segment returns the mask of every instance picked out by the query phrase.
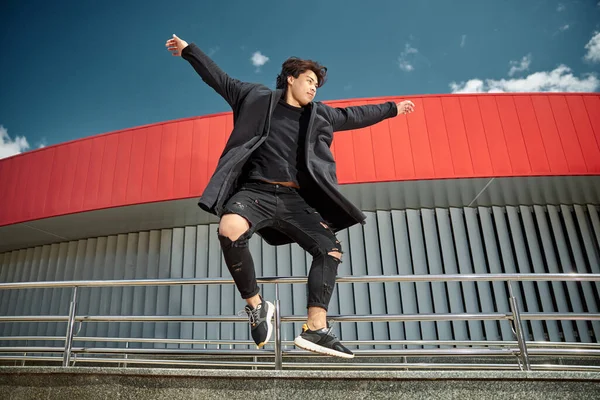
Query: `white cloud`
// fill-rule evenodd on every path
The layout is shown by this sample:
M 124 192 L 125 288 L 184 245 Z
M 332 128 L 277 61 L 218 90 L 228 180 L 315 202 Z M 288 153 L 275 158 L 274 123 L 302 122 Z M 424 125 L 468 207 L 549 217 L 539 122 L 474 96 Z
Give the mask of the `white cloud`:
M 559 28 L 560 31 L 563 32 L 569 29 L 570 25 L 568 24 L 565 25 Z
M 260 67 L 264 65 L 265 63 L 269 61 L 269 57 L 268 57 L 264 55 L 259 51 L 257 51 L 252 55 L 251 59 L 252 63 L 255 67 Z
M 528 54 L 521 59 L 521 61 L 510 61 L 509 65 L 511 66 L 508 75 L 512 77 L 515 73 L 524 71 L 528 70 L 531 62 L 531 54 Z
M 460 47 L 463 48 L 465 47 L 466 43 L 466 41 L 467 35 L 462 35 L 461 40 Z
M 404 53 L 407 54 L 413 54 L 418 53 L 418 49 L 414 48 L 408 43 L 405 44 L 405 49 Z
M 595 74 L 587 74 L 580 78 L 573 75 L 570 68 L 564 65 L 561 65 L 551 71 L 547 72 L 536 72 L 524 78 L 506 79 L 495 80 L 493 79 L 473 79 L 459 83 L 453 82 L 449 85 L 453 93 L 471 93 L 494 92 L 592 92 L 600 88 L 600 81 Z
M 417 54 L 419 49 L 414 48 L 408 43 L 405 44 L 405 49 L 398 58 L 398 62 L 399 68 L 406 72 L 414 71 L 413 63 L 410 61 L 412 58 L 411 54 Z
M 211 57 L 220 50 L 220 47 L 218 46 L 216 46 L 212 48 L 209 48 L 208 53 L 207 53 L 209 57 Z
M 399 66 L 403 71 L 410 72 L 414 70 L 414 66 L 408 62 L 403 60 L 399 60 Z
M 600 62 L 600 32 L 594 32 L 594 36 L 590 40 L 585 46 L 587 52 L 583 58 L 587 61 L 596 62 Z
M 11 139 L 6 128 L 0 124 L 0 159 L 12 156 L 20 153 L 29 149 L 29 145 L 25 137 L 19 136 L 15 137 L 15 140 Z
M 484 83 L 481 79 L 472 79 L 465 82 L 458 83 L 454 82 L 450 83 L 450 87 L 453 93 L 478 93 L 485 92 Z
M 565 10 L 566 9 L 565 5 L 561 3 L 561 4 L 558 5 L 557 10 L 559 12 L 561 12 Z

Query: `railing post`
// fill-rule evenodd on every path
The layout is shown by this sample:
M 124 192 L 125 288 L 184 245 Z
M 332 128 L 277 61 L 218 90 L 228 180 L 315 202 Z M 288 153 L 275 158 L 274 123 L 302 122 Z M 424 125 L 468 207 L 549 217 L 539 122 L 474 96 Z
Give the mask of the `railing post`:
M 282 370 L 282 360 L 281 337 L 281 321 L 280 308 L 279 289 L 279 285 L 275 282 L 275 370 Z
M 68 320 L 66 336 L 65 341 L 65 348 L 63 356 L 63 367 L 69 366 L 71 355 L 72 343 L 74 327 L 76 311 L 77 289 L 77 285 L 73 289 L 72 300 L 70 304 L 69 315 L 69 320 Z
M 123 363 L 123 367 L 126 368 L 127 368 L 128 363 L 127 362 L 126 360 L 125 362 Z M 125 348 L 128 349 L 129 347 L 129 342 L 126 342 L 126 344 Z M 129 359 L 128 358 L 128 354 L 126 352 L 124 359 L 125 357 L 125 360 Z
M 522 321 L 521 319 L 517 301 L 514 295 L 512 288 L 512 281 L 507 281 L 509 292 L 510 297 L 509 301 L 513 317 L 513 324 L 519 347 L 521 355 L 522 368 L 526 371 L 531 371 L 528 355 L 525 337 L 523 332 Z

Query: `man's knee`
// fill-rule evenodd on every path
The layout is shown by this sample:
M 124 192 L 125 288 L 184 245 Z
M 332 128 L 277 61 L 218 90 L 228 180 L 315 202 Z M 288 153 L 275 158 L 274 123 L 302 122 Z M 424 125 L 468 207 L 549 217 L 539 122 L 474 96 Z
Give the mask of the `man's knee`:
M 236 214 L 226 214 L 221 218 L 218 230 L 219 235 L 229 238 L 232 241 L 236 241 L 243 234 L 249 230 L 250 226 L 246 219 Z
M 327 253 L 329 254 L 328 255 L 334 258 L 339 262 L 341 262 L 342 257 L 342 253 L 338 251 L 331 251 Z

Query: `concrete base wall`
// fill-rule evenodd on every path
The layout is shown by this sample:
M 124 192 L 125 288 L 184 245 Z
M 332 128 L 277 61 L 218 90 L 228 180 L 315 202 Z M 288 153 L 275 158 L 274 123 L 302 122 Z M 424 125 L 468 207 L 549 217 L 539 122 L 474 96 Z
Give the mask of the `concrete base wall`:
M 529 400 L 542 399 L 597 399 L 600 395 L 600 372 L 443 372 L 433 371 L 411 372 L 273 371 L 202 370 L 174 369 L 56 367 L 0 367 L 0 399 L 166 399 L 242 399 L 247 400 L 263 398 L 272 399 L 371 399 L 395 398 L 410 399 L 509 399 L 520 398 Z

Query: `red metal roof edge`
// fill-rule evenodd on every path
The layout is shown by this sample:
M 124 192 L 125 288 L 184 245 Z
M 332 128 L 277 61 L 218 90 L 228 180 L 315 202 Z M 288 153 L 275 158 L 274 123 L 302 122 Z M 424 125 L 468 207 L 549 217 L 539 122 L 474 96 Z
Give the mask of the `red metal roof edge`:
M 365 102 L 379 100 L 384 102 L 399 98 L 407 98 L 445 97 L 500 96 L 530 96 L 535 95 L 554 96 L 558 95 L 563 96 L 583 96 L 587 95 L 600 96 L 600 92 L 503 92 L 499 93 L 466 93 L 444 94 L 420 94 L 401 96 L 389 96 L 328 100 L 323 100 L 322 103 L 329 104 L 353 102 Z M 152 123 L 93 135 L 47 146 L 37 149 L 31 150 L 1 159 L 0 162 L 25 155 L 44 151 L 62 146 L 106 136 L 122 133 L 128 131 L 133 131 L 168 124 L 215 117 L 231 114 L 233 111 L 227 111 L 199 116 L 185 117 L 183 118 Z

